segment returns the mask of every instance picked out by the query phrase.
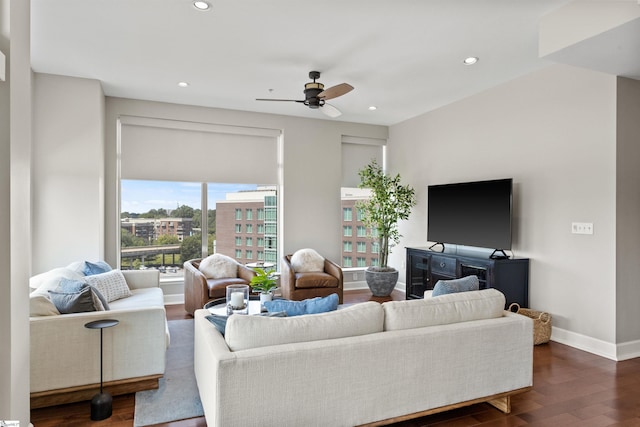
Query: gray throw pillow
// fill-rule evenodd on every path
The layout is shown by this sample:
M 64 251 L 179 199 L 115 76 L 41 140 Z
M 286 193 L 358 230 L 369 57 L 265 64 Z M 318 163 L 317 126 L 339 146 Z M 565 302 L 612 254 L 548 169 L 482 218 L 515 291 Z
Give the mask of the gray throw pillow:
M 447 280 L 439 280 L 434 287 L 432 294 L 432 297 L 448 294 L 468 291 L 479 290 L 479 284 L 478 277 L 474 275 L 470 275 L 459 279 Z
M 77 313 L 84 312 L 91 312 L 96 311 L 93 299 L 91 287 L 87 287 L 76 293 L 68 293 L 53 291 L 49 291 L 51 301 L 56 307 L 61 314 Z
M 94 298 L 94 305 L 97 311 L 106 311 L 110 310 L 108 303 L 106 299 L 98 289 L 81 280 L 76 280 L 72 279 L 62 278 L 56 290 L 57 292 L 68 293 L 75 293 L 79 292 L 85 288 L 90 287 L 92 291 Z

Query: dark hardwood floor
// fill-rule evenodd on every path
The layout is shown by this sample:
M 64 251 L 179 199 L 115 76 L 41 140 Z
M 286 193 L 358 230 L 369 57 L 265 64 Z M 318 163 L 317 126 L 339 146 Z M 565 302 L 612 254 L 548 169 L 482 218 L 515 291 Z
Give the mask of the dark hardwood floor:
M 480 404 L 443 413 L 395 424 L 398 427 L 448 426 L 461 427 L 471 426 L 498 427 L 532 426 L 536 427 L 557 426 L 593 427 L 606 426 L 640 426 L 640 358 L 620 362 L 616 362 L 559 344 L 552 342 L 534 347 L 534 386 L 532 391 L 516 396 L 512 400 L 512 414 L 505 415 L 487 404 Z M 94 423 L 90 419 L 90 403 L 85 402 L 35 410 L 31 412 L 31 421 L 35 427 L 68 427 L 91 426 L 127 427 L 133 426 L 135 398 L 133 394 L 114 397 L 112 418 Z M 368 290 L 362 291 L 345 291 L 344 303 L 352 303 L 373 300 L 380 302 L 391 299 L 395 300 L 404 299 L 404 293 L 396 291 L 388 298 L 373 298 Z M 158 427 L 207 427 L 203 417 L 187 420 L 159 424 Z M 190 318 L 181 305 L 166 306 L 168 320 Z

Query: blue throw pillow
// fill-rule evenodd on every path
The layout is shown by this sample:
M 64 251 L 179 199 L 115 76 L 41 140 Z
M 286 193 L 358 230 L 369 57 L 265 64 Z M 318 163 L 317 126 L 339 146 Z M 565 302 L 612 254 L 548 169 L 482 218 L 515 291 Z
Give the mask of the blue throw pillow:
M 85 260 L 85 266 L 83 270 L 84 276 L 88 276 L 100 274 L 111 271 L 112 269 L 106 262 L 102 261 L 97 261 L 96 263 L 92 263 Z
M 57 292 L 66 293 L 77 293 L 83 290 L 87 287 L 89 287 L 95 296 L 99 299 L 102 304 L 105 311 L 110 310 L 108 303 L 106 299 L 99 290 L 85 282 L 78 280 L 63 278 L 62 277 L 56 290 Z
M 49 292 L 50 300 L 56 307 L 61 314 L 65 314 L 96 311 L 93 300 L 91 289 L 88 287 L 78 292 L 72 293 L 66 293 L 50 290 Z
M 336 310 L 338 305 L 339 299 L 338 294 L 334 293 L 326 297 L 318 297 L 301 301 L 281 300 L 266 301 L 264 304 L 265 308 L 270 312 L 285 311 L 288 316 L 296 316 L 300 315 L 321 313 Z
M 432 294 L 432 297 L 448 294 L 468 291 L 479 290 L 479 284 L 478 277 L 474 275 L 470 275 L 459 279 L 447 280 L 439 280 L 434 287 Z

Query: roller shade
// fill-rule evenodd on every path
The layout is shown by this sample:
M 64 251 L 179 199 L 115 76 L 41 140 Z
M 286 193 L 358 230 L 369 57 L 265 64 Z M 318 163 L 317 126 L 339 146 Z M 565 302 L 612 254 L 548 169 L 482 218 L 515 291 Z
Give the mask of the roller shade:
M 121 179 L 158 180 L 200 182 L 224 182 L 270 184 L 278 182 L 278 162 L 277 143 L 279 130 L 260 129 L 133 117 L 121 118 L 120 127 Z
M 362 169 L 371 162 L 375 158 L 379 165 L 383 166 L 383 149 L 386 141 L 378 139 L 346 136 L 342 136 L 342 187 L 357 187 L 360 182 L 358 171 Z

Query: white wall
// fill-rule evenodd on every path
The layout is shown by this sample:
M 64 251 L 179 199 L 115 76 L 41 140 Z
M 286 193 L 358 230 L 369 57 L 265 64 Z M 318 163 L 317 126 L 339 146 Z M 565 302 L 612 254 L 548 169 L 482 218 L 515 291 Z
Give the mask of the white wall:
M 28 303 L 28 283 L 30 260 L 30 194 L 31 116 L 32 101 L 31 94 L 30 49 L 30 0 L 0 0 L 0 48 L 6 56 L 8 70 L 4 82 L 0 81 L 0 235 L 0 310 L 0 340 L 2 348 L 0 352 L 0 419 L 19 420 L 21 425 L 27 426 L 29 421 L 29 338 Z
M 99 81 L 45 74 L 35 74 L 33 176 L 33 275 L 55 267 L 64 266 L 75 260 L 98 260 L 104 258 L 104 97 Z
M 409 221 L 401 225 L 401 233 L 405 236 L 400 246 L 426 246 L 426 193 L 427 185 L 476 180 L 512 177 L 514 181 L 514 252 L 517 257 L 530 257 L 530 306 L 553 314 L 554 334 L 584 348 L 611 357 L 615 356 L 616 322 L 616 77 L 567 66 L 554 65 L 458 102 L 391 127 L 388 147 L 390 171 L 399 173 L 417 189 L 418 203 Z M 571 222 L 593 222 L 594 235 L 575 235 L 570 232 Z M 404 260 L 404 248 L 397 248 L 392 255 L 391 264 L 400 267 Z
M 161 118 L 206 123 L 275 129 L 283 131 L 283 161 L 282 220 L 280 231 L 283 244 L 281 249 L 285 254 L 304 247 L 313 247 L 327 257 L 339 261 L 341 257 L 341 219 L 340 196 L 341 174 L 341 147 L 342 135 L 387 139 L 387 126 L 378 126 L 265 114 L 115 98 L 106 98 L 106 221 L 106 260 L 116 266 L 118 259 L 116 245 L 120 228 L 119 224 L 116 152 L 116 122 L 118 117 L 123 115 Z M 184 162 L 184 167 L 189 168 L 188 155 L 178 161 Z M 233 159 L 241 168 L 243 159 Z
M 638 306 L 640 299 L 640 288 L 639 284 L 640 272 L 640 221 L 640 168 L 638 164 L 640 157 L 640 81 L 623 78 L 618 78 L 617 131 L 617 235 L 616 239 L 617 267 L 617 326 L 616 334 L 618 343 L 636 342 L 635 346 L 640 347 L 640 313 Z

